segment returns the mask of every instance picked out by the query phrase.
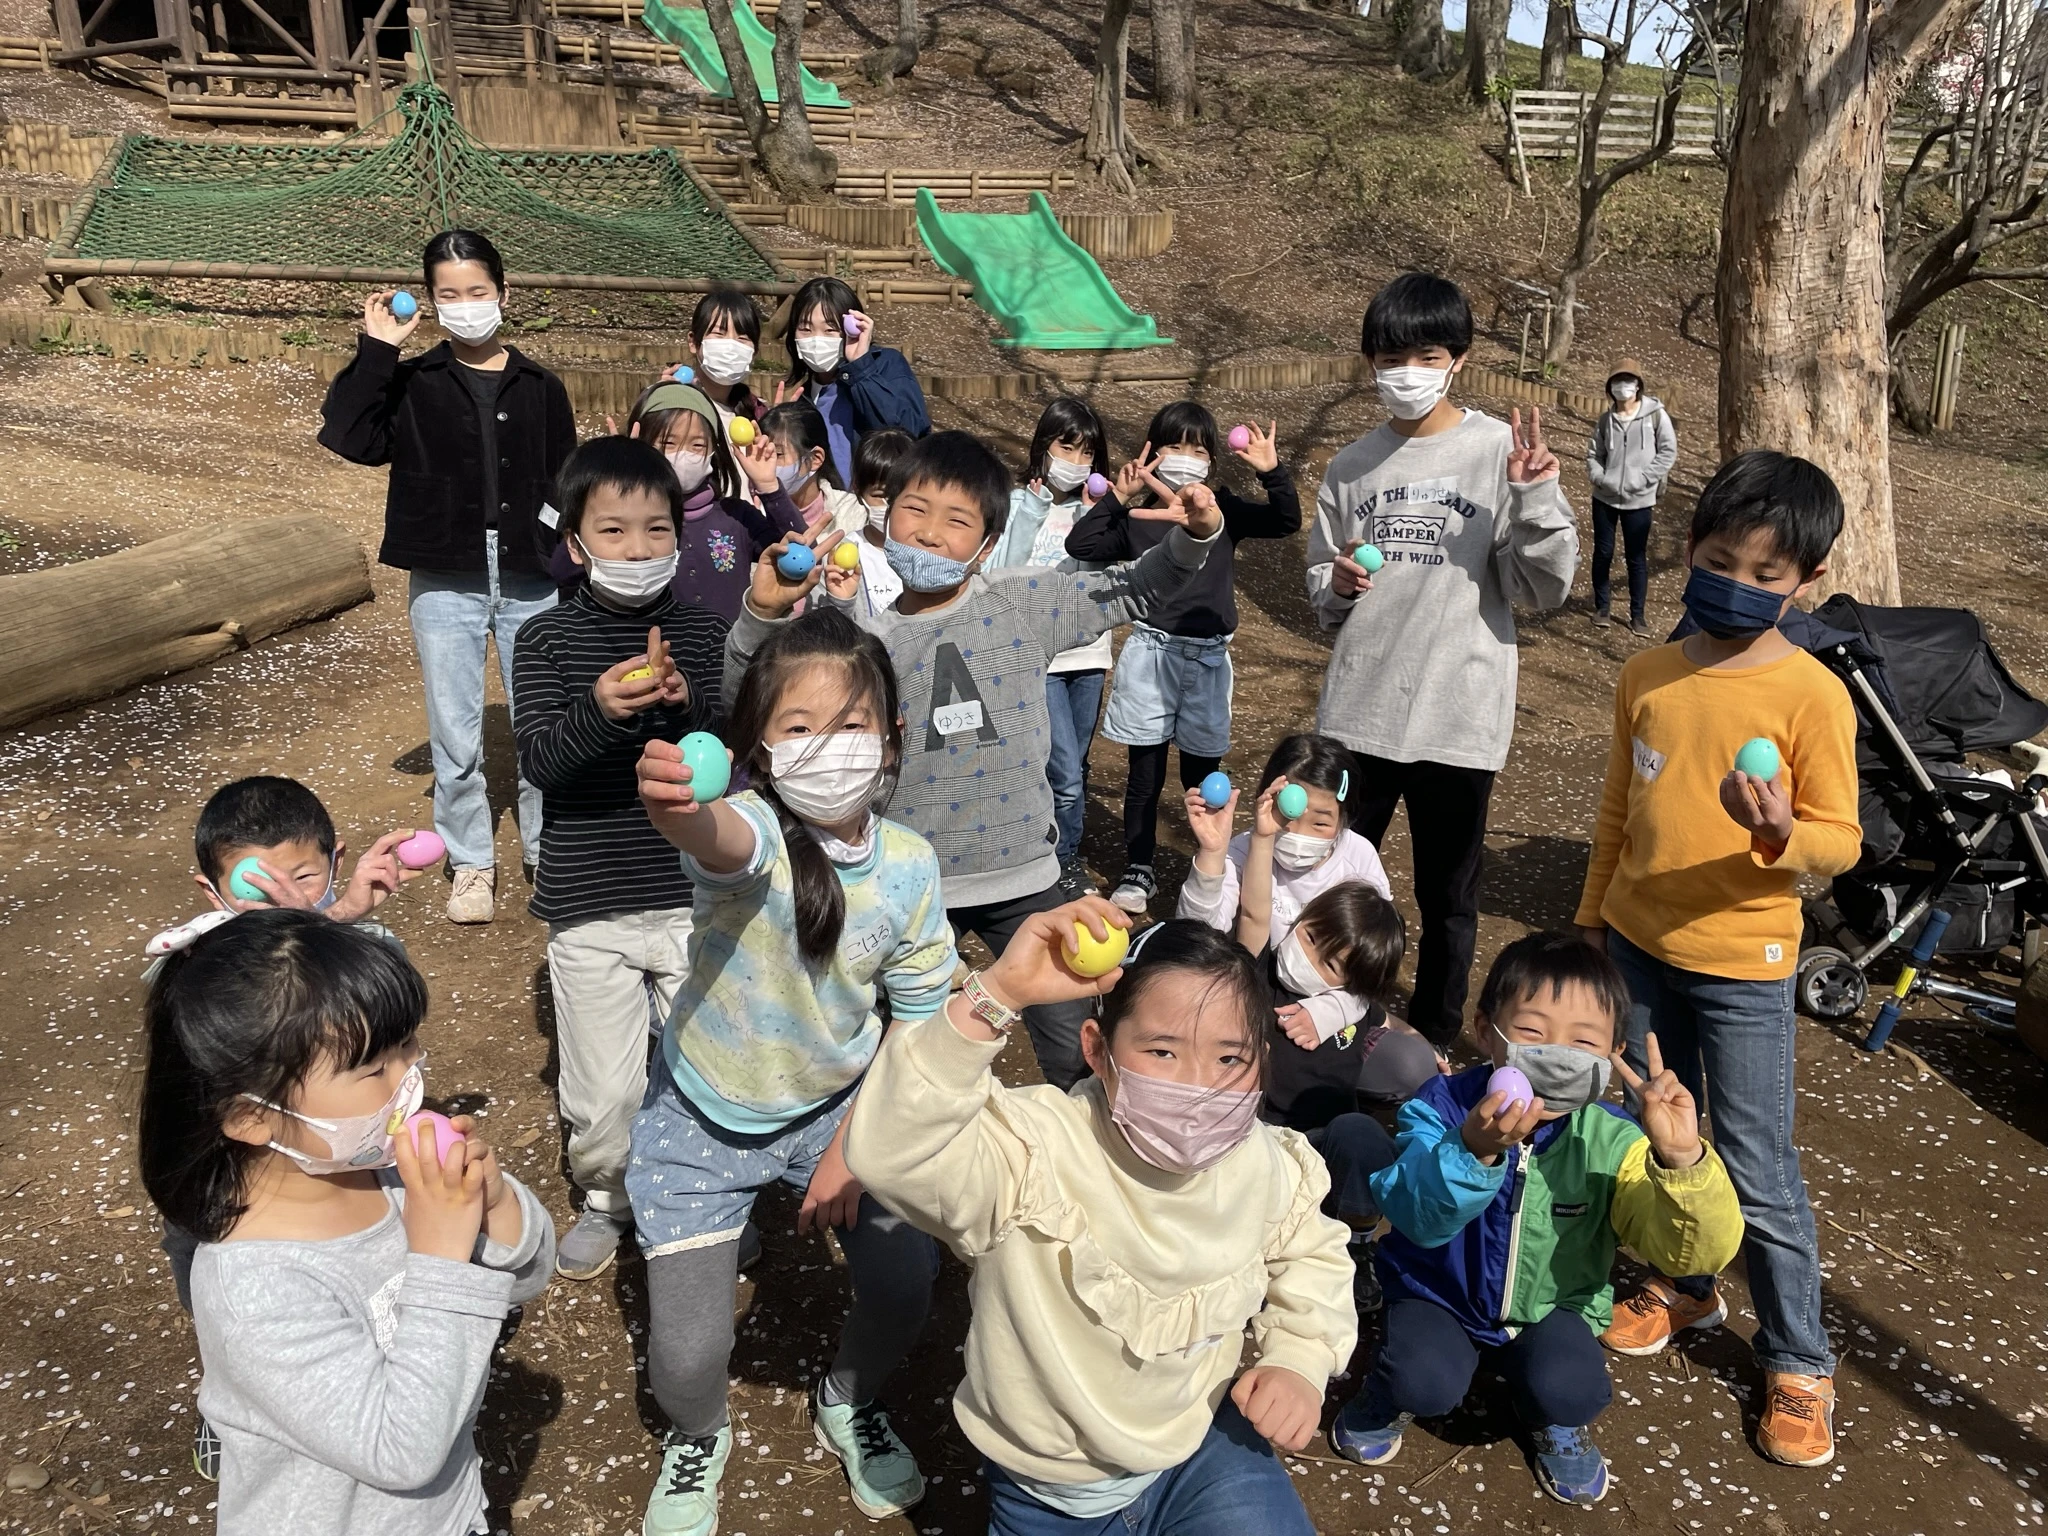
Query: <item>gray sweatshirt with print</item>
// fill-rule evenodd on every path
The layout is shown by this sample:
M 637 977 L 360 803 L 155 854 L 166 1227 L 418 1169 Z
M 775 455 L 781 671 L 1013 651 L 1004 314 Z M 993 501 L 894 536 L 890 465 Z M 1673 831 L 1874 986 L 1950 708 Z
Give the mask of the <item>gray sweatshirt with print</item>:
M 1330 463 L 1318 496 L 1308 553 L 1308 595 L 1323 627 L 1338 631 L 1320 698 L 1317 729 L 1362 753 L 1389 759 L 1496 771 L 1505 763 L 1512 735 L 1517 681 L 1517 640 L 1512 604 L 1544 610 L 1561 605 L 1569 591 L 1579 551 L 1575 524 L 1555 476 L 1534 484 L 1510 485 L 1506 472 L 1511 432 L 1506 422 L 1469 410 L 1460 423 L 1444 433 L 1405 439 L 1384 425 L 1342 449 Z M 1342 598 L 1330 584 L 1334 557 L 1372 541 L 1387 561 L 1366 592 Z
M 541 1294 L 554 1267 L 553 1223 L 534 1195 L 508 1176 L 524 1220 L 521 1241 L 511 1249 L 480 1237 L 473 1263 L 460 1263 L 410 1252 L 401 1215 L 404 1193 L 394 1172 L 386 1175 L 391 1210 L 363 1232 L 327 1241 L 233 1241 L 200 1245 L 192 1269 L 193 1310 L 204 1370 L 197 1406 L 221 1438 L 223 1456 L 218 1498 L 218 1536 L 465 1536 L 488 1529 L 474 1428 L 502 1322 L 511 1306 Z
M 1137 561 L 1086 571 L 1071 559 L 1056 566 L 1003 569 L 972 575 L 959 595 L 942 608 L 908 616 L 891 607 L 871 615 L 858 603 L 847 611 L 886 645 L 896 674 L 905 729 L 901 775 L 886 816 L 926 837 L 937 853 L 945 903 L 950 909 L 1008 901 L 1045 891 L 1058 880 L 1051 793 L 1046 771 L 1051 740 L 1045 681 L 1048 661 L 1119 625 L 1142 619 L 1180 591 L 1202 567 L 1218 539 L 1198 540 L 1179 527 Z M 737 699 L 741 677 L 756 650 L 782 621 L 763 620 L 746 603 L 726 642 L 725 698 Z
M 1659 399 L 1644 396 L 1635 412 L 1627 417 L 1610 407 L 1597 421 L 1589 441 L 1587 474 L 1594 499 L 1618 510 L 1633 510 L 1654 505 L 1676 461 L 1678 446 L 1673 420 Z

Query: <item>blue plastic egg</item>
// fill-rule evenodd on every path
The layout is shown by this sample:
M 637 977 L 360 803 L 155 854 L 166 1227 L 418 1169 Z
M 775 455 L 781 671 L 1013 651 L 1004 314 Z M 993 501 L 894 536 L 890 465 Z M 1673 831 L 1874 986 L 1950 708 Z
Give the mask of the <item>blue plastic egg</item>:
M 688 734 L 679 743 L 683 763 L 691 772 L 691 790 L 697 803 L 708 803 L 723 796 L 730 785 L 731 765 L 724 743 L 716 735 L 701 731 Z
M 418 311 L 418 302 L 408 291 L 400 290 L 392 295 L 389 301 L 389 308 L 394 317 L 401 321 L 410 320 Z
M 261 872 L 261 858 L 251 854 L 237 862 L 229 876 L 229 890 L 232 896 L 240 901 L 269 903 L 270 897 L 263 890 L 249 881 L 246 876 L 252 872 Z
M 671 377 L 674 382 L 685 384 L 693 384 L 697 375 L 694 368 L 685 364 L 678 364 L 671 370 Z
M 1781 766 L 1781 755 L 1775 744 L 1769 738 L 1757 737 L 1745 743 L 1736 756 L 1734 765 L 1737 770 L 1753 778 L 1766 782 L 1772 781 L 1778 776 Z
M 1300 785 L 1290 783 L 1278 793 L 1275 803 L 1279 814 L 1286 820 L 1295 820 L 1305 813 L 1308 803 L 1307 790 Z
M 1228 776 L 1220 771 L 1213 771 L 1202 780 L 1199 787 L 1201 796 L 1206 805 L 1212 809 L 1220 809 L 1228 804 L 1232 791 L 1232 785 Z
M 793 582 L 801 581 L 810 574 L 816 563 L 816 557 L 812 548 L 802 544 L 792 544 L 776 561 L 777 569 L 786 580 Z

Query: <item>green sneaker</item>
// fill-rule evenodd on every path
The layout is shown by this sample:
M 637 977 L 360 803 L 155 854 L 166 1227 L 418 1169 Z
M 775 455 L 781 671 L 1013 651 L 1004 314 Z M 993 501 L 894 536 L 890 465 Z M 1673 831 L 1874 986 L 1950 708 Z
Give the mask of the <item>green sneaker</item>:
M 887 1414 L 878 1402 L 856 1405 L 823 1405 L 813 1393 L 814 1430 L 818 1442 L 840 1460 L 847 1475 L 851 1497 L 857 1508 L 870 1519 L 880 1520 L 910 1509 L 923 1499 L 926 1483 L 910 1452 L 891 1427 Z
M 731 1452 L 732 1434 L 729 1424 L 710 1437 L 690 1437 L 671 1431 L 665 1439 L 662 1460 L 643 1521 L 643 1536 L 715 1536 L 718 1526 L 718 1486 Z

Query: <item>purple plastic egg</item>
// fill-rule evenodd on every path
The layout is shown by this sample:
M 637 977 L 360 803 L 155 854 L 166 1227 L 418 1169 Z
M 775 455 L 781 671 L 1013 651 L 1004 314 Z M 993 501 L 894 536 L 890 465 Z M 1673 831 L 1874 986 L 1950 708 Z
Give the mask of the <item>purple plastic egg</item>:
M 1099 473 L 1092 473 L 1085 483 L 1085 490 L 1091 499 L 1099 499 L 1108 494 L 1111 488 L 1111 482 Z
M 403 1125 L 407 1136 L 416 1136 L 417 1127 L 424 1124 L 432 1127 L 437 1161 L 445 1162 L 450 1147 L 467 1139 L 463 1133 L 454 1128 L 448 1117 L 430 1110 L 422 1110 L 409 1117 Z
M 1486 1096 L 1503 1092 L 1508 1095 L 1508 1107 L 1527 1105 L 1535 1096 L 1531 1085 L 1523 1072 L 1513 1067 L 1502 1067 L 1491 1073 L 1486 1086 Z
M 854 314 L 848 313 L 842 319 L 842 328 L 846 336 L 850 339 L 858 337 L 861 330 L 860 323 Z

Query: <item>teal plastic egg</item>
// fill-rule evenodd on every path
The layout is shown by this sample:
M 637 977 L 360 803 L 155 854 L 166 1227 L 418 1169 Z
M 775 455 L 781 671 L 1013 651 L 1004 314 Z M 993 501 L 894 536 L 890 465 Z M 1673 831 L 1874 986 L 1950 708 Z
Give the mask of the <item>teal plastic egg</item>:
M 1378 572 L 1385 564 L 1384 556 L 1378 548 L 1370 543 L 1360 543 L 1353 552 L 1352 559 L 1370 575 Z
M 269 895 L 246 878 L 250 872 L 261 872 L 261 860 L 258 856 L 250 855 L 238 861 L 231 871 L 228 884 L 230 892 L 236 899 L 248 902 L 270 902 Z
M 1745 743 L 1736 756 L 1734 765 L 1737 770 L 1753 778 L 1766 782 L 1774 780 L 1781 770 L 1781 755 L 1775 744 L 1769 738 L 1757 737 Z
M 707 732 L 694 732 L 684 736 L 679 744 L 684 765 L 690 769 L 692 794 L 698 803 L 708 803 L 723 796 L 730 785 L 731 766 L 724 744 L 717 736 Z
M 1277 795 L 1275 803 L 1280 815 L 1290 821 L 1298 818 L 1305 813 L 1308 803 L 1307 791 L 1299 784 L 1288 784 Z

